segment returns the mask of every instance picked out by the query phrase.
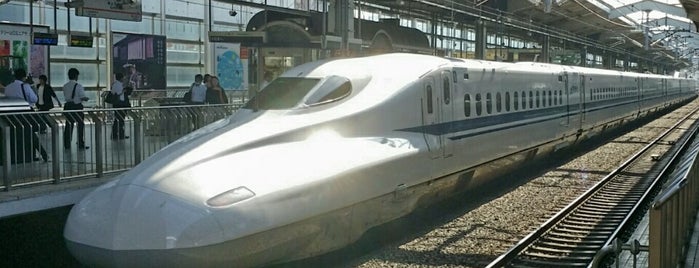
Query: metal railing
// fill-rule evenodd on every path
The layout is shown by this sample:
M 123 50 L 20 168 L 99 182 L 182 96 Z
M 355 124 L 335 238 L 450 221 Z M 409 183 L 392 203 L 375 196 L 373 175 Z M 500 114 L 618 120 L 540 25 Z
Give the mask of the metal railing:
M 699 142 L 695 142 L 687 153 L 688 157 L 681 162 L 676 169 L 671 181 L 651 206 L 649 220 L 649 267 L 653 268 L 668 267 L 676 267 L 682 263 L 686 254 L 688 242 L 691 236 L 696 213 L 699 206 L 699 202 L 696 198 L 699 194 Z
M 230 115 L 239 108 L 240 104 L 226 104 L 222 105 L 201 105 L 83 110 L 84 118 L 84 137 L 86 149 L 80 147 L 77 140 L 78 123 L 73 124 L 72 132 L 66 132 L 66 128 L 70 128 L 70 120 L 66 120 L 72 111 L 29 112 L 0 114 L 0 190 L 8 191 L 12 188 L 47 183 L 58 183 L 68 180 L 101 177 L 108 173 L 120 172 L 127 170 L 167 145 L 198 128 Z M 123 119 L 123 134 L 119 133 L 119 126 Z

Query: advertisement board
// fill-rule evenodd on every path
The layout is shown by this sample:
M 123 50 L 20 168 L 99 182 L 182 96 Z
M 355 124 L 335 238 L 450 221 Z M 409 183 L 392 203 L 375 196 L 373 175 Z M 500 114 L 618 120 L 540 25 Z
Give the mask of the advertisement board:
M 165 36 L 138 34 L 113 32 L 112 35 L 113 48 L 112 59 L 114 73 L 122 73 L 127 80 L 125 85 L 130 86 L 135 90 L 166 90 L 166 40 Z
M 0 84 L 6 85 L 14 81 L 13 72 L 16 69 L 21 68 L 26 70 L 28 74 L 37 77 L 42 74 L 48 74 L 48 46 L 42 45 L 33 45 L 31 30 L 30 26 L 26 25 L 4 23 L 0 23 Z M 48 27 L 42 26 L 34 26 L 33 30 L 37 32 L 48 33 Z
M 247 49 L 238 43 L 214 43 L 214 70 L 215 74 L 219 79 L 221 87 L 225 90 L 248 90 L 247 74 L 248 60 L 248 56 Z

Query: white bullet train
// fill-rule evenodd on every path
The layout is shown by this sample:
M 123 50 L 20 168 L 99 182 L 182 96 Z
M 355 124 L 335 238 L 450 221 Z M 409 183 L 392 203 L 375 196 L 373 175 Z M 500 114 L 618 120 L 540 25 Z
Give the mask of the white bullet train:
M 604 130 L 695 97 L 695 81 L 673 77 L 536 63 L 509 63 L 455 59 L 409 54 L 387 54 L 360 58 L 323 60 L 295 67 L 273 81 L 234 115 L 211 124 L 180 139 L 114 180 L 96 189 L 72 208 L 63 234 L 69 250 L 83 264 L 100 267 L 209 266 L 235 267 L 267 265 L 305 258 L 340 248 L 358 239 L 367 229 L 405 215 L 421 204 L 457 190 L 474 189 L 514 166 L 547 154 Z

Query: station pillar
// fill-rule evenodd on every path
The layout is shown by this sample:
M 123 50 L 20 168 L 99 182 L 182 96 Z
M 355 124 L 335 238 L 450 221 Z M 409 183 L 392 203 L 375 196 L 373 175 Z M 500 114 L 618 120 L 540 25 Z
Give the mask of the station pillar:
M 486 24 L 484 20 L 480 19 L 476 21 L 475 42 L 475 58 L 477 59 L 481 59 L 481 60 L 485 59 L 486 53 L 486 42 L 487 38 L 486 31 Z
M 548 35 L 544 35 L 542 36 L 541 47 L 541 56 L 539 60 L 539 62 L 548 63 L 550 63 L 550 36 Z

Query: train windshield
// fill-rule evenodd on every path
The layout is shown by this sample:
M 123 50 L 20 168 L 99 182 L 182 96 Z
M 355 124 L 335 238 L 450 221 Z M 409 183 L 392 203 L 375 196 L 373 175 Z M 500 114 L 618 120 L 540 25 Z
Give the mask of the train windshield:
M 247 103 L 244 107 L 250 109 L 270 110 L 291 109 L 299 107 L 307 107 L 320 105 L 336 101 L 344 98 L 351 93 L 351 84 L 349 79 L 339 76 L 330 76 L 323 79 L 313 78 L 303 78 L 281 77 L 274 80 Z
M 297 106 L 304 98 L 318 83 L 322 79 L 312 78 L 280 77 L 274 80 L 255 96 L 246 104 L 244 108 L 266 110 L 274 110 L 291 109 Z

